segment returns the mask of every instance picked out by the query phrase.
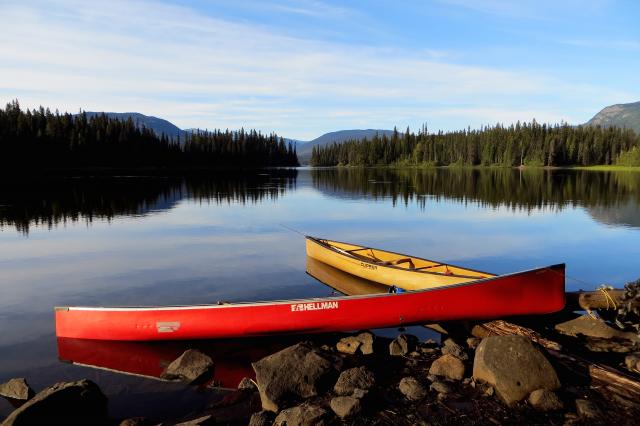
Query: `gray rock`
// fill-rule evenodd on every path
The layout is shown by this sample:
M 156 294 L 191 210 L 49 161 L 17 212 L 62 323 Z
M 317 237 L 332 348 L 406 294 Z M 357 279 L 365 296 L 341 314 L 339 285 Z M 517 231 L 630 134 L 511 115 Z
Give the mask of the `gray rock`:
M 601 417 L 602 413 L 600 409 L 591 401 L 584 399 L 575 399 L 576 411 L 580 418 L 590 419 L 595 419 Z
M 603 320 L 593 318 L 588 315 L 584 315 L 575 319 L 555 325 L 555 329 L 559 332 L 563 334 L 575 337 L 581 335 L 598 338 L 603 338 L 607 339 L 616 338 L 628 339 L 634 341 L 638 341 L 639 339 L 638 334 L 631 332 L 624 332 L 613 328 L 606 324 Z
M 175 426 L 204 426 L 213 425 L 215 424 L 215 420 L 213 416 L 209 415 L 204 415 L 206 416 L 200 416 L 200 417 L 183 422 L 175 424 Z
M 444 341 L 441 351 L 444 354 L 449 354 L 459 359 L 464 361 L 469 359 L 468 355 L 463 347 L 454 341 L 453 339 L 449 338 Z
M 339 395 L 347 395 L 352 394 L 355 389 L 367 390 L 374 386 L 375 382 L 374 374 L 364 366 L 344 370 L 340 375 L 334 387 L 334 391 Z
M 464 379 L 465 367 L 460 359 L 450 354 L 445 354 L 433 362 L 429 370 L 429 375 L 441 376 L 453 380 L 460 380 Z
M 430 390 L 434 391 L 438 393 L 447 394 L 452 393 L 453 391 L 452 387 L 448 384 L 444 382 L 440 381 L 434 381 L 430 386 Z
M 403 356 L 414 350 L 417 342 L 417 338 L 414 335 L 400 334 L 397 338 L 392 341 L 389 346 L 389 351 L 391 355 L 396 356 Z
M 542 411 L 553 411 L 562 409 L 563 405 L 561 401 L 555 393 L 546 389 L 539 389 L 532 392 L 529 397 L 528 401 L 531 406 L 537 410 Z
M 191 383 L 203 378 L 213 369 L 214 365 L 213 360 L 208 356 L 197 350 L 191 349 L 185 351 L 182 355 L 168 365 L 161 375 L 162 378 L 169 380 L 178 380 Z
M 363 399 L 367 396 L 369 392 L 368 390 L 358 389 L 354 389 L 354 390 L 351 396 L 355 398 L 362 399 Z
M 238 385 L 238 389 L 243 390 L 257 390 L 257 387 L 254 381 L 248 377 L 244 377 L 240 382 Z
M 325 425 L 325 420 L 328 414 L 328 411 L 321 407 L 305 403 L 301 405 L 283 410 L 277 415 L 273 424 L 275 426 L 321 426 Z
M 512 404 L 525 398 L 533 391 L 539 389 L 555 390 L 561 385 L 554 369 L 542 353 L 536 349 L 528 338 L 521 336 L 512 336 L 492 336 L 485 338 L 476 350 L 473 369 L 473 378 L 487 383 L 494 387 L 498 395 L 508 404 Z
M 347 418 L 352 417 L 357 414 L 361 411 L 361 404 L 360 399 L 350 396 L 337 396 L 339 397 L 332 398 L 330 402 L 330 407 L 338 417 L 343 418 Z
M 438 343 L 433 339 L 429 338 L 422 343 L 423 346 L 431 348 L 434 348 L 438 346 Z
M 355 336 L 361 343 L 359 348 L 362 354 L 366 355 L 373 354 L 374 350 L 373 348 L 374 336 L 371 332 L 363 332 Z
M 352 354 L 356 353 L 362 344 L 362 343 L 357 337 L 353 336 L 349 336 L 340 339 L 336 346 L 337 350 L 342 353 Z
M 640 372 L 640 358 L 639 354 L 630 354 L 632 355 L 627 355 L 625 358 L 625 365 L 628 370 L 635 372 Z
M 474 351 L 480 343 L 481 343 L 482 339 L 475 337 L 470 337 L 466 339 L 467 346 Z
M 0 385 L 0 396 L 17 400 L 27 400 L 32 397 L 34 393 L 24 378 L 13 378 L 7 382 Z
M 95 383 L 88 380 L 81 380 L 74 382 L 58 383 L 41 391 L 23 405 L 12 412 L 4 421 L 3 426 L 12 426 L 38 424 L 91 424 L 104 422 L 107 417 L 107 399 Z
M 144 417 L 132 417 L 134 418 L 129 418 L 124 420 L 119 423 L 119 426 L 150 426 L 154 424 L 149 420 Z
M 249 426 L 271 426 L 273 423 L 275 418 L 275 414 L 270 411 L 262 411 L 252 414 L 250 419 Z
M 415 378 L 410 376 L 402 379 L 399 384 L 399 390 L 408 400 L 415 401 L 423 399 L 426 396 L 427 392 L 423 385 Z
M 256 380 L 261 399 L 263 409 L 276 412 L 282 408 L 284 404 L 300 398 L 307 398 L 318 395 L 321 389 L 325 388 L 331 378 L 337 376 L 337 370 L 341 367 L 338 360 L 333 360 L 329 358 L 305 343 L 299 343 L 264 358 L 252 364 L 253 368 L 256 373 Z

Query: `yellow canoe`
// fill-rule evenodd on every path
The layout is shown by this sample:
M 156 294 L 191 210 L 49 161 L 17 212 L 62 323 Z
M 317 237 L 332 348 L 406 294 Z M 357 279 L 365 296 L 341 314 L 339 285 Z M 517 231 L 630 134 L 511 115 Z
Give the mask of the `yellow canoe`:
M 308 256 L 319 261 L 356 276 L 388 286 L 394 286 L 407 290 L 419 290 L 463 283 L 491 277 L 496 275 L 484 272 L 435 261 L 353 244 L 334 241 L 306 236 L 306 250 Z

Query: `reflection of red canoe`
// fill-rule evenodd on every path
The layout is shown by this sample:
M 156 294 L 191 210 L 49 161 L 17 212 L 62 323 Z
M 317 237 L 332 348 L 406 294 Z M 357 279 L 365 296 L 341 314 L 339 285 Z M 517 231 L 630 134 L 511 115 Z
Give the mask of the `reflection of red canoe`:
M 78 365 L 152 378 L 159 378 L 167 365 L 181 355 L 186 349 L 196 348 L 210 356 L 214 362 L 214 374 L 211 382 L 216 386 L 235 389 L 243 377 L 253 377 L 254 372 L 250 364 L 284 347 L 287 343 L 263 340 L 250 344 L 246 341 L 186 342 L 127 342 L 81 339 L 58 338 L 58 355 L 60 360 Z
M 56 335 L 62 337 L 107 340 L 163 340 L 225 338 L 281 334 L 329 332 L 401 326 L 431 322 L 474 319 L 486 319 L 516 315 L 552 313 L 564 307 L 564 264 L 516 273 L 488 278 L 452 286 L 397 294 L 381 294 L 267 302 L 167 307 L 123 307 L 119 308 L 81 307 L 56 308 Z

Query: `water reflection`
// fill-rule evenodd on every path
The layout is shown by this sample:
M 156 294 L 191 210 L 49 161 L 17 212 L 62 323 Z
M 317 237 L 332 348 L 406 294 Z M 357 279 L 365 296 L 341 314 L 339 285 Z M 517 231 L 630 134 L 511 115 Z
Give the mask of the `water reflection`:
M 506 207 L 514 210 L 531 211 L 535 209 L 545 209 L 560 210 L 566 207 L 586 207 L 591 216 L 602 223 L 640 227 L 640 173 L 615 172 L 611 173 L 580 170 L 502 169 L 368 169 L 341 168 L 337 169 L 312 169 L 313 185 L 319 190 L 332 196 L 344 198 L 390 199 L 394 205 L 415 203 L 424 210 L 430 202 L 437 202 L 442 198 L 467 203 L 474 203 L 481 207 Z
M 110 220 L 120 216 L 141 216 L 172 209 L 183 200 L 193 200 L 203 203 L 257 203 L 267 200 L 273 200 L 296 188 L 297 183 L 308 183 L 321 192 L 332 197 L 354 199 L 391 200 L 393 205 L 415 203 L 422 209 L 442 199 L 454 200 L 463 203 L 474 203 L 481 207 L 502 207 L 529 212 L 535 209 L 560 210 L 567 207 L 585 207 L 594 219 L 606 224 L 640 227 L 640 173 L 612 173 L 585 171 L 559 170 L 475 169 L 411 169 L 342 168 L 305 170 L 299 178 L 296 169 L 276 169 L 261 173 L 250 172 L 182 177 L 137 177 L 54 179 L 50 180 L 0 184 L 0 227 L 12 227 L 27 235 L 31 226 L 44 226 L 51 228 L 63 224 L 82 221 L 89 223 L 96 219 Z
M 297 171 L 293 169 L 274 169 L 261 173 L 256 172 L 209 175 L 198 175 L 183 177 L 105 177 L 83 178 L 59 178 L 0 184 L 0 227 L 13 226 L 21 233 L 28 234 L 30 227 L 42 225 L 52 228 L 58 225 L 82 221 L 90 223 L 95 219 L 112 219 L 119 216 L 137 216 L 169 210 L 185 199 L 206 203 L 256 203 L 270 199 L 274 200 L 289 190 L 295 189 Z

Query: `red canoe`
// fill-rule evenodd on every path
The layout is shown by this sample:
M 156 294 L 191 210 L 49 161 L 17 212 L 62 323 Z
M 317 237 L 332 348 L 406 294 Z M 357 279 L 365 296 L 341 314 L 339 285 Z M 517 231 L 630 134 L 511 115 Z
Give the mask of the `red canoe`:
M 404 326 L 442 321 L 491 319 L 508 316 L 552 313 L 564 308 L 565 265 L 561 264 L 439 288 L 395 294 L 381 294 L 233 304 L 158 307 L 59 307 L 55 309 L 57 337 L 86 339 L 139 341 L 228 338 L 301 333 L 315 333 Z

